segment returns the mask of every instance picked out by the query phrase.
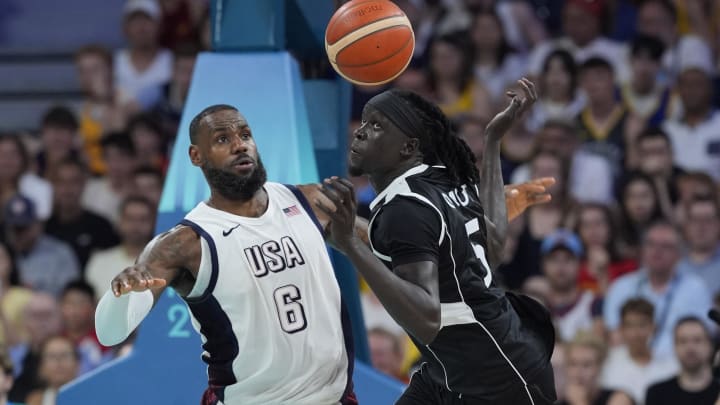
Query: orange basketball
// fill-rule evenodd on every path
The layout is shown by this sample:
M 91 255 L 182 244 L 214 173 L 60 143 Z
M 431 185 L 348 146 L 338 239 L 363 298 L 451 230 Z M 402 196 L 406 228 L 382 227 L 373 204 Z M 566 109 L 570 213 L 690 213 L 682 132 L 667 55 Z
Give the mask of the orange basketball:
M 332 17 L 327 27 L 325 35 L 325 46 L 328 57 L 334 69 L 344 78 L 353 83 L 360 85 L 376 85 L 386 83 L 394 79 L 402 73 L 408 65 L 413 54 L 415 43 L 414 35 L 410 22 L 402 10 L 389 0 L 352 0 L 338 9 Z

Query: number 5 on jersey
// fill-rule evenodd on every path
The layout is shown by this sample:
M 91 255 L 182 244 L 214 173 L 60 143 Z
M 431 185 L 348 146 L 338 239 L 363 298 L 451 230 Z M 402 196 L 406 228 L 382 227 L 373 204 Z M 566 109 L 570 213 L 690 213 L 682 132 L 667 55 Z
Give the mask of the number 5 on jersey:
M 478 217 L 473 219 L 465 223 L 465 228 L 469 239 L 473 248 L 474 252 L 476 256 L 481 262 L 486 270 L 486 274 L 483 279 L 485 285 L 489 288 L 491 284 L 492 280 L 492 271 L 488 263 L 483 246 L 477 243 L 473 242 L 472 235 L 480 230 Z
M 300 301 L 302 297 L 297 286 L 290 284 L 277 288 L 273 293 L 277 311 L 281 327 L 286 333 L 295 333 L 304 330 L 307 326 L 307 322 L 303 306 Z

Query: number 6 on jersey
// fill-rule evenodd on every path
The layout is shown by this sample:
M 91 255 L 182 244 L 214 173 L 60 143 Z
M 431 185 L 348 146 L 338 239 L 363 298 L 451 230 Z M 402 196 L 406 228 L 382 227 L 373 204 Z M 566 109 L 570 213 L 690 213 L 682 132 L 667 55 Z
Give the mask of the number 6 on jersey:
M 281 327 L 286 333 L 295 333 L 305 329 L 307 324 L 303 306 L 300 302 L 301 296 L 300 292 L 297 286 L 291 284 L 277 288 L 273 293 L 276 306 Z

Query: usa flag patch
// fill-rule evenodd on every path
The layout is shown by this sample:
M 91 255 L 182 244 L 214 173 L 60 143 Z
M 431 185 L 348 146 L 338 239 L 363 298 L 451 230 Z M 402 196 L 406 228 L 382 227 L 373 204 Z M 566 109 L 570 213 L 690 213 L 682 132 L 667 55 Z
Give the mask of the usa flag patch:
M 301 214 L 301 212 L 297 206 L 295 205 L 285 208 L 283 208 L 283 211 L 288 217 L 297 215 Z

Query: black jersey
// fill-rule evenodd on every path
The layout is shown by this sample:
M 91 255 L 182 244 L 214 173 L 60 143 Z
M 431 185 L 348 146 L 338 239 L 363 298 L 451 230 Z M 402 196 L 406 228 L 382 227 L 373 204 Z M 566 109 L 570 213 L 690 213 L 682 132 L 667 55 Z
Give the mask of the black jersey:
M 391 270 L 394 266 L 421 261 L 432 261 L 438 264 L 441 311 L 441 329 L 432 344 L 424 345 L 411 336 L 423 356 L 429 374 L 433 380 L 450 391 L 490 399 L 510 389 L 523 389 L 523 384 L 547 367 L 551 350 L 535 330 L 525 325 L 502 289 L 496 286 L 486 258 L 487 234 L 483 209 L 478 196 L 477 186 L 471 184 L 456 189 L 443 167 L 422 165 L 413 168 L 397 178 L 371 203 L 372 215 L 368 229 L 372 250 Z

